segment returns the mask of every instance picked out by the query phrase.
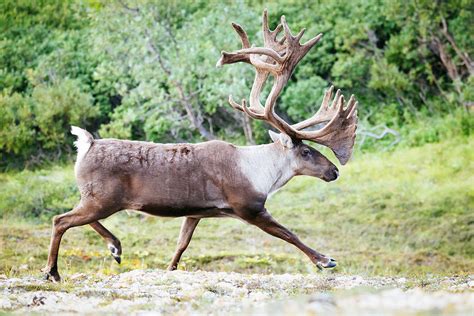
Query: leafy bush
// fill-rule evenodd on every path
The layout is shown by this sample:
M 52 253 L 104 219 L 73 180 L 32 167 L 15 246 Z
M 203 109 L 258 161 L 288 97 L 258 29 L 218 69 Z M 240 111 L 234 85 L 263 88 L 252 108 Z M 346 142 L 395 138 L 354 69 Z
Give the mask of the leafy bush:
M 4 218 L 21 218 L 40 221 L 49 221 L 52 216 L 69 211 L 79 200 L 79 194 L 74 179 L 73 167 L 69 166 L 67 168 L 56 166 L 55 168 L 36 171 L 30 171 L 26 170 L 16 173 L 7 174 L 9 173 L 0 174 L 0 180 L 4 185 L 1 191 L 0 212 L 0 216 Z
M 359 135 L 356 139 L 356 146 L 364 151 L 376 151 L 393 150 L 397 147 L 417 147 L 426 144 L 439 142 L 450 139 L 456 138 L 471 137 L 474 133 L 474 116 L 463 109 L 459 109 L 450 114 L 432 117 L 419 113 L 415 116 L 407 112 L 404 117 L 406 123 L 399 123 L 395 120 L 387 124 L 395 130 L 398 135 L 388 134 L 381 139 L 371 138 L 364 138 L 364 134 L 368 125 L 366 122 L 360 122 L 358 131 Z M 380 128 L 373 131 L 375 134 L 380 135 L 384 128 Z M 387 125 L 378 125 L 381 127 Z
M 78 86 L 78 82 L 71 80 L 64 80 L 57 84 L 50 86 L 39 86 L 35 87 L 32 93 L 32 97 L 35 107 L 35 121 L 36 125 L 39 130 L 38 139 L 41 143 L 42 147 L 47 150 L 51 149 L 60 148 L 66 144 L 66 139 L 72 139 L 67 137 L 71 125 L 85 126 L 99 113 L 92 103 L 92 95 L 82 92 Z
M 5 94 L 0 95 L 0 142 L 0 151 L 7 156 L 13 154 L 22 159 L 31 159 L 31 154 L 40 155 L 47 151 L 59 154 L 65 149 L 69 149 L 73 138 L 69 135 L 70 125 L 90 126 L 99 111 L 92 103 L 92 98 L 90 94 L 82 92 L 79 87 L 77 81 L 67 79 L 52 85 L 42 85 L 34 87 L 31 96 L 22 96 L 16 93 L 11 95 Z M 5 158 L 1 163 L 5 165 L 9 162 Z
M 16 93 L 9 95 L 3 92 L 0 96 L 0 152 L 7 153 L 12 153 L 21 156 L 26 156 L 34 150 L 34 145 L 36 136 L 31 124 L 33 120 L 34 112 L 32 99 L 28 97 L 24 97 L 20 94 Z

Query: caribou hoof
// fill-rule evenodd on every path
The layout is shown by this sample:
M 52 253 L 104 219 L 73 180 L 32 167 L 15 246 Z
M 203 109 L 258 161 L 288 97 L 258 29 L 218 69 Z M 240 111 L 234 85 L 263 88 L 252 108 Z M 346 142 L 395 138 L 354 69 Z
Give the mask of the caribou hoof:
M 173 271 L 177 270 L 177 265 L 169 265 L 167 268 L 168 271 Z
M 56 271 L 52 271 L 50 272 L 46 272 L 44 276 L 44 280 L 48 281 L 52 281 L 53 283 L 57 283 L 61 281 L 61 278 L 58 272 Z
M 323 268 L 333 268 L 337 266 L 336 260 L 332 258 L 329 258 L 326 263 L 321 262 L 317 262 L 316 265 L 319 270 L 323 270 Z
M 121 249 L 118 248 L 111 244 L 109 244 L 108 247 L 113 257 L 118 264 L 121 264 L 121 259 L 120 255 L 121 253 Z

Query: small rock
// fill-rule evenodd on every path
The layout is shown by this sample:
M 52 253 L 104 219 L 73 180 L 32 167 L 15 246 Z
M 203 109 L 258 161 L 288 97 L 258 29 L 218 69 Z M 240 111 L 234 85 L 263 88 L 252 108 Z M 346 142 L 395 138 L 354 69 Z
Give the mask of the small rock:
M 252 292 L 249 294 L 249 298 L 252 300 L 257 301 L 261 301 L 266 299 L 270 296 L 266 293 L 262 292 L 258 291 L 259 292 Z
M 12 308 L 12 304 L 10 300 L 7 298 L 0 298 L 0 309 L 8 309 Z
M 18 269 L 22 271 L 27 270 L 28 270 L 29 266 L 27 264 L 24 264 L 20 265 Z
M 76 281 L 83 280 L 87 278 L 87 275 L 84 273 L 75 273 L 77 274 L 73 274 L 70 278 L 70 280 Z

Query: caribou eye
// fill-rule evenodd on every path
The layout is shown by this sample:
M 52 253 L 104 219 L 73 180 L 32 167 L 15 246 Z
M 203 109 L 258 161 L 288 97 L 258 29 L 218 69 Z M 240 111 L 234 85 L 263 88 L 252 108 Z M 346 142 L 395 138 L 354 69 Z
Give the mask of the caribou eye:
M 301 153 L 302 155 L 302 156 L 306 157 L 307 156 L 311 153 L 310 149 L 306 148 L 304 148 Z

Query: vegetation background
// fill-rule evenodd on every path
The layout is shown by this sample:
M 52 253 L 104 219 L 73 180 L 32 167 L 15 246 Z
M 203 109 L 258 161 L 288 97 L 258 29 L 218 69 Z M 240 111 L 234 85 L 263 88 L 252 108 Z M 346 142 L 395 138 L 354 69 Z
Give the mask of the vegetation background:
M 247 121 L 226 103 L 229 93 L 240 99 L 248 96 L 253 78 L 253 68 L 243 65 L 233 65 L 218 69 L 214 66 L 222 50 L 230 51 L 239 48 L 239 39 L 230 26 L 231 20 L 243 24 L 253 44 L 261 44 L 260 23 L 262 9 L 268 8 L 273 28 L 285 14 L 292 30 L 308 27 L 304 40 L 322 31 L 323 39 L 301 62 L 279 101 L 278 108 L 288 121 L 300 121 L 317 110 L 325 89 L 332 84 L 346 93 L 356 95 L 359 101 L 359 126 L 354 160 L 342 169 L 341 181 L 326 185 L 314 179 L 296 179 L 268 203 L 275 216 L 317 249 L 335 256 L 341 262 L 334 273 L 399 274 L 466 274 L 474 272 L 474 165 L 473 113 L 474 99 L 474 13 L 473 2 L 468 0 L 430 1 L 367 0 L 313 1 L 168 1 L 126 0 L 118 1 L 2 0 L 0 4 L 0 228 L 0 272 L 9 276 L 37 272 L 46 262 L 51 216 L 69 210 L 79 199 L 73 176 L 74 147 L 69 125 L 77 125 L 87 129 L 97 137 L 111 137 L 162 142 L 194 142 L 217 138 L 240 144 L 264 143 L 269 141 L 266 124 Z M 120 214 L 104 222 L 123 241 L 124 263 L 117 267 L 100 239 L 91 229 L 73 229 L 65 235 L 60 264 L 64 276 L 76 271 L 98 271 L 106 274 L 142 267 L 164 267 L 172 253 L 181 221 Z M 180 268 L 265 272 L 311 272 L 315 268 L 292 247 L 234 220 L 208 220 L 200 226 Z

